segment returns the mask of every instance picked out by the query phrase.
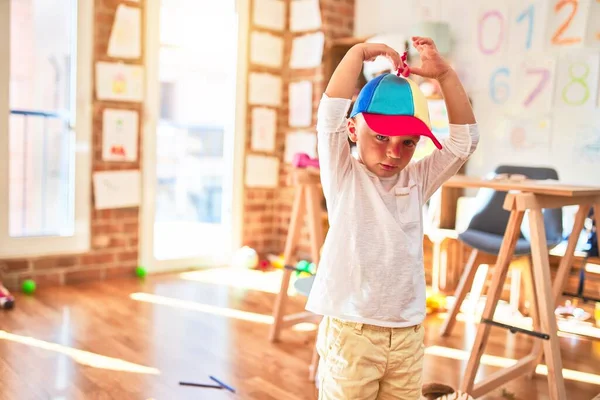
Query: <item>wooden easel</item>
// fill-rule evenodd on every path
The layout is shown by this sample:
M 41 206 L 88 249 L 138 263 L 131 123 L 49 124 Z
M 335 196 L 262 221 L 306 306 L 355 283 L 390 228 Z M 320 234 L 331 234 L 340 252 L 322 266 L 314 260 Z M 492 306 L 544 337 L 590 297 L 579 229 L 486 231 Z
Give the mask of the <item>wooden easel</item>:
M 567 396 L 562 373 L 562 363 L 558 338 L 558 328 L 554 313 L 555 305 L 562 292 L 565 280 L 571 268 L 578 234 L 571 235 L 564 258 L 562 259 L 553 286 L 550 277 L 550 271 L 542 209 L 547 208 L 555 208 L 570 205 L 578 205 L 579 209 L 574 222 L 573 233 L 580 232 L 590 207 L 594 206 L 597 222 L 600 222 L 597 212 L 600 211 L 600 188 L 545 184 L 530 181 L 518 184 L 487 182 L 471 178 L 462 178 L 462 180 L 485 187 L 493 187 L 500 190 L 503 184 L 506 190 L 522 190 L 522 192 L 508 192 L 503 207 L 511 213 L 494 271 L 485 307 L 460 389 L 476 398 L 522 375 L 532 376 L 543 355 L 546 361 L 550 400 L 566 400 Z M 534 284 L 532 303 L 532 315 L 533 327 L 532 331 L 499 323 L 493 320 L 495 311 L 515 248 L 525 212 L 529 213 L 532 252 Z M 530 354 L 520 360 L 513 366 L 500 370 L 479 382 L 475 383 L 475 379 L 492 325 L 533 336 L 537 339 Z
M 322 195 L 319 170 L 312 168 L 295 168 L 290 171 L 288 183 L 296 187 L 291 218 L 284 251 L 284 266 L 293 266 L 293 254 L 303 226 L 303 219 L 306 215 L 309 231 L 312 262 L 318 265 L 320 254 L 320 249 L 324 240 L 320 206 Z M 322 317 L 308 312 L 285 315 L 285 309 L 288 297 L 288 291 L 292 270 L 284 268 L 280 290 L 276 299 L 273 312 L 274 320 L 270 333 L 269 339 L 273 342 L 278 340 L 282 329 L 303 322 L 310 322 L 317 323 Z M 314 380 L 318 356 L 315 348 L 309 372 L 309 379 Z

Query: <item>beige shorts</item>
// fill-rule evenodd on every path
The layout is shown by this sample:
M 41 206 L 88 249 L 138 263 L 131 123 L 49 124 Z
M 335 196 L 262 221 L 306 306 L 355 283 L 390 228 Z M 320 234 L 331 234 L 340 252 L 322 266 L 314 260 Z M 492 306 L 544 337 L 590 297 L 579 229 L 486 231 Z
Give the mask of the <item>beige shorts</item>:
M 421 396 L 423 360 L 424 356 L 424 329 L 421 325 L 404 328 L 387 328 L 324 317 L 319 326 L 317 341 L 317 348 L 320 358 L 318 372 L 319 400 L 365 400 L 369 399 L 419 400 Z

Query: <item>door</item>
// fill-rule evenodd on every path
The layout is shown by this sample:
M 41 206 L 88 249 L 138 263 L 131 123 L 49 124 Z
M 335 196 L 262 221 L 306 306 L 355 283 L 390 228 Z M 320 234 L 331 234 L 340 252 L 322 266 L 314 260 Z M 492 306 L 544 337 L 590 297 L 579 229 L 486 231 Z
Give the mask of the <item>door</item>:
M 238 27 L 243 19 L 236 9 L 235 0 L 212 1 L 208 0 L 162 0 L 147 3 L 147 50 L 147 115 L 145 119 L 144 150 L 144 189 L 141 263 L 151 272 L 202 266 L 212 266 L 226 263 L 236 236 L 232 214 L 239 214 L 234 206 L 234 168 L 236 157 L 234 149 L 237 111 L 243 110 L 244 103 L 237 101 L 240 89 L 236 83 L 242 66 L 238 64 L 239 52 Z

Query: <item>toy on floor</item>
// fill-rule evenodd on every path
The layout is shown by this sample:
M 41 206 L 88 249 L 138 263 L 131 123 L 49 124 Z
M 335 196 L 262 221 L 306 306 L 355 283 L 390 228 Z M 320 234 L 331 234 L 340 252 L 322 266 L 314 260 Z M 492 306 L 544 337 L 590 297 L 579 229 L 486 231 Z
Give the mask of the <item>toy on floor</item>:
M 14 308 L 14 298 L 6 288 L 0 283 L 0 308 L 8 310 Z
M 422 395 L 425 399 L 430 400 L 475 400 L 470 395 L 455 390 L 451 387 L 447 385 L 438 383 L 430 383 L 422 385 Z
M 257 267 L 259 263 L 259 257 L 257 252 L 252 248 L 248 246 L 244 246 L 236 251 L 233 257 L 232 266 L 238 268 L 243 268 L 252 269 Z
M 284 257 L 282 254 L 277 256 L 271 254 L 267 256 L 267 258 L 272 266 L 275 268 L 279 269 L 283 269 L 284 267 Z
M 312 263 L 306 260 L 302 260 L 297 263 L 295 267 L 293 266 L 285 266 L 286 269 L 294 270 L 297 277 L 311 276 L 316 274 L 316 267 L 315 263 Z
M 440 293 L 433 293 L 427 292 L 426 297 L 426 311 L 428 315 L 432 313 L 445 311 L 446 307 L 446 296 Z
M 205 384 L 199 383 L 183 382 L 179 382 L 180 385 L 185 386 L 189 386 L 207 388 L 220 389 L 224 389 L 234 393 L 236 392 L 234 388 L 224 383 L 218 379 L 213 376 L 209 376 L 210 379 L 216 383 L 217 384 Z
M 30 295 L 31 295 L 35 292 L 36 288 L 36 284 L 34 280 L 30 279 L 26 279 L 28 280 L 23 281 L 22 285 L 22 289 L 23 293 Z
M 147 274 L 147 270 L 143 267 L 141 266 L 137 266 L 135 272 L 137 277 L 141 278 L 145 278 Z

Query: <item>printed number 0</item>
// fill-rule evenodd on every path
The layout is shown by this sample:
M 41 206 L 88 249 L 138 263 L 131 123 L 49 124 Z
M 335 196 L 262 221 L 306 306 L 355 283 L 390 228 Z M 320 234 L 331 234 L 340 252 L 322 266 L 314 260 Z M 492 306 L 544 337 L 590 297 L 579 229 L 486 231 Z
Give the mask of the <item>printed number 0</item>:
M 509 97 L 510 91 L 509 85 L 506 82 L 498 83 L 497 82 L 498 75 L 504 75 L 509 78 L 510 73 L 509 69 L 505 67 L 501 67 L 496 70 L 491 76 L 490 81 L 490 96 L 493 101 L 497 104 L 501 104 L 507 101 Z M 497 95 L 500 91 L 500 96 Z
M 488 55 L 496 53 L 500 48 L 502 44 L 504 33 L 504 22 L 505 24 L 504 16 L 497 10 L 492 10 L 484 13 L 479 22 L 478 33 L 478 42 L 481 52 Z M 498 36 L 497 42 L 493 48 L 486 48 L 483 43 L 483 31 L 484 25 L 487 19 L 493 17 L 499 18 L 501 30 Z
M 556 31 L 553 36 L 551 41 L 553 44 L 564 45 L 579 43 L 582 39 L 579 37 L 562 38 L 562 36 L 568 28 L 572 21 L 578 9 L 578 0 L 559 0 L 555 5 L 554 10 L 556 14 L 565 6 L 569 4 L 573 6 L 571 10 L 571 14 L 567 18 L 567 19 Z
M 562 92 L 562 97 L 565 103 L 572 105 L 582 105 L 588 100 L 590 95 L 590 91 L 586 81 L 584 80 L 588 77 L 590 70 L 589 66 L 586 64 L 577 63 L 570 66 L 569 71 L 569 75 L 571 80 L 564 88 Z M 573 101 L 569 100 L 568 95 L 569 88 L 574 84 L 578 84 L 584 87 L 584 94 L 582 99 L 578 101 Z M 584 69 L 584 73 L 579 76 L 574 76 L 574 67 L 583 65 Z

